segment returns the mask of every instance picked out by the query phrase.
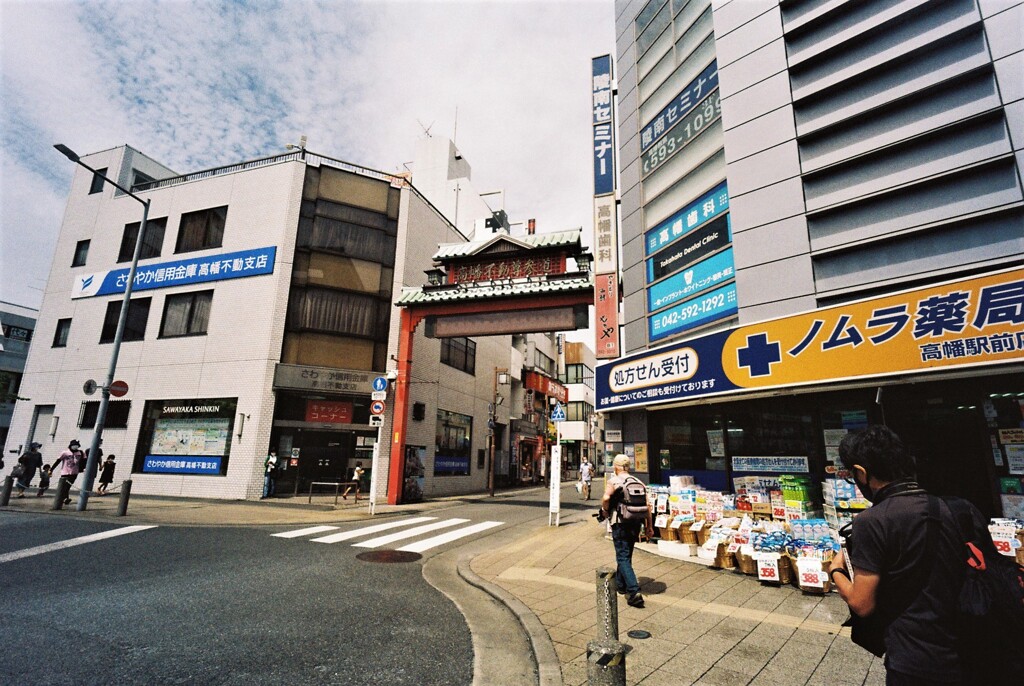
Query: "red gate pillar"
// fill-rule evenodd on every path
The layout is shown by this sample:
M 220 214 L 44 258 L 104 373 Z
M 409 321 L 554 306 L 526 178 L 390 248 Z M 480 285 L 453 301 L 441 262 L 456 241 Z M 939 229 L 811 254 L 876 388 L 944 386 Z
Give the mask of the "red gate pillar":
M 388 486 L 388 503 L 392 505 L 401 504 L 404 484 L 406 432 L 408 422 L 409 386 L 413 344 L 415 329 L 423 315 L 413 314 L 408 307 L 402 307 L 400 315 L 400 326 L 398 346 L 397 374 L 395 384 L 395 398 L 392 423 L 393 435 L 391 447 Z

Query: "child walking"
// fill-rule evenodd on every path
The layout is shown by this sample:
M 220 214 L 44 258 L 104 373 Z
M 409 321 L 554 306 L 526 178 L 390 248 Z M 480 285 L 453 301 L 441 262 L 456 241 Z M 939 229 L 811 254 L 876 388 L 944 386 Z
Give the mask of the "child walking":
M 52 466 L 45 465 L 40 468 L 40 475 L 38 491 L 35 497 L 42 497 L 48 488 L 49 487 L 52 470 Z
M 116 467 L 115 460 L 115 455 L 111 454 L 106 459 L 102 465 L 102 469 L 99 481 L 99 485 L 97 491 L 97 495 L 106 495 L 108 487 L 113 480 L 113 475 Z

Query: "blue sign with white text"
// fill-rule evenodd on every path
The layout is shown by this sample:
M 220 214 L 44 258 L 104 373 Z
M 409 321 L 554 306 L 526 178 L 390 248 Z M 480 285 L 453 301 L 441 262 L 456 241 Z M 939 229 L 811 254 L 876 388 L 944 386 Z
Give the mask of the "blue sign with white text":
M 678 121 L 688 113 L 704 96 L 718 85 L 717 61 L 712 61 L 706 69 L 696 78 L 678 95 L 646 126 L 641 131 L 641 152 L 645 151 Z
M 645 254 L 649 256 L 729 209 L 729 198 L 726 183 L 724 182 L 657 225 L 645 233 Z
M 686 270 L 675 274 L 649 287 L 648 292 L 648 312 L 653 312 L 688 298 L 735 277 L 733 249 L 729 248 L 711 257 L 698 263 Z
M 237 252 L 217 254 L 156 264 L 139 265 L 136 270 L 133 291 L 197 284 L 273 273 L 276 255 L 276 245 Z M 124 293 L 130 269 L 123 268 L 76 277 L 71 298 L 89 297 Z
M 649 340 L 653 342 L 696 327 L 702 324 L 735 314 L 738 310 L 737 296 L 735 283 L 731 283 L 707 294 L 681 303 L 669 309 L 648 317 L 649 331 Z
M 142 471 L 146 473 L 204 474 L 220 475 L 221 471 L 221 464 L 222 456 L 183 456 L 161 455 L 146 455 Z
M 441 456 L 436 456 L 434 462 L 434 474 L 444 473 L 469 474 L 469 457 Z
M 722 348 L 731 331 L 723 331 L 640 353 L 599 365 L 595 372 L 595 381 L 598 411 L 606 411 L 624 407 L 679 400 L 734 390 L 738 386 L 727 377 L 722 364 Z
M 609 54 L 592 59 L 592 107 L 594 170 L 594 195 L 599 196 L 612 193 L 615 189 L 615 179 L 612 88 L 612 62 Z

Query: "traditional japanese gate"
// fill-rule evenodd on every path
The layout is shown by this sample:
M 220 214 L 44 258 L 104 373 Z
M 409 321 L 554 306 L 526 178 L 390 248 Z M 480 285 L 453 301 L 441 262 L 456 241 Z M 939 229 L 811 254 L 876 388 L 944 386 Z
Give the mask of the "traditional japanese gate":
M 514 237 L 500 233 L 485 241 L 440 246 L 433 258 L 435 268 L 427 272 L 430 283 L 419 288 L 404 288 L 397 304 L 401 312 L 388 491 L 388 504 L 398 504 L 402 501 L 405 469 L 405 447 L 408 418 L 409 386 L 414 333 L 418 325 L 425 320 L 427 338 L 505 335 L 527 331 L 537 333 L 574 330 L 589 326 L 588 307 L 594 303 L 593 282 L 589 269 L 591 256 L 582 249 L 580 228 L 570 231 Z M 567 272 L 567 258 L 574 258 L 578 271 Z

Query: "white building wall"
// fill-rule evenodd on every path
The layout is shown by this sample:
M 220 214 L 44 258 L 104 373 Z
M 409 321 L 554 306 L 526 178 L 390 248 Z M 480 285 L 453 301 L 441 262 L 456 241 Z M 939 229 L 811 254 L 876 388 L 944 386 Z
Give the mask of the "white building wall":
M 127 382 L 132 403 L 127 429 L 104 429 L 104 451 L 119 457 L 118 480 L 129 477 L 147 399 L 238 398 L 238 412 L 247 415 L 240 438 L 237 415 L 226 476 L 132 474 L 135 493 L 230 498 L 258 497 L 262 487 L 262 461 L 268 449 L 274 402 L 272 388 L 274 366 L 280 355 L 305 165 L 292 162 L 222 175 L 143 193 L 152 200 L 150 218 L 168 217 L 161 257 L 143 261 L 144 265 L 275 245 L 277 249 L 274 274 L 135 292 L 133 298 L 152 298 L 144 341 L 123 342 L 115 378 Z M 52 461 L 73 437 L 88 445 L 92 431 L 76 427 L 82 401 L 100 399 L 83 395 L 82 384 L 88 379 L 105 381 L 112 345 L 98 343 L 108 302 L 121 296 L 70 299 L 74 278 L 129 265 L 116 263 L 124 226 L 141 218 L 141 204 L 126 196 L 115 197 L 109 187 L 99 194 L 88 195 L 92 174 L 79 167 L 74 177 L 39 318 L 37 343 L 30 351 L 22 393 L 32 401 L 19 404 L 12 423 L 11 440 L 23 441 L 29 432 L 35 406 L 53 405 L 60 422 L 52 439 L 43 427 L 36 428 L 35 439 L 43 443 L 44 460 Z M 214 291 L 207 336 L 159 339 L 165 298 L 171 294 L 210 289 Z M 228 205 L 222 248 L 174 254 L 181 213 Z M 124 148 L 82 157 L 84 162 L 96 168 L 108 167 L 113 178 L 120 166 Z M 51 347 L 56 323 L 60 318 L 72 318 L 68 347 Z M 85 239 L 91 240 L 86 266 L 70 268 L 76 242 Z

